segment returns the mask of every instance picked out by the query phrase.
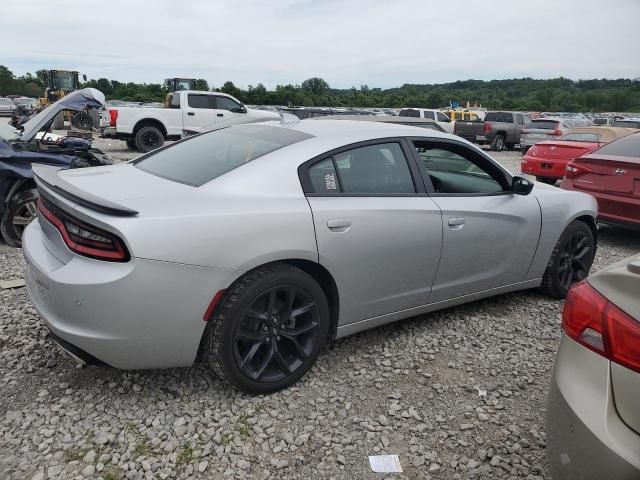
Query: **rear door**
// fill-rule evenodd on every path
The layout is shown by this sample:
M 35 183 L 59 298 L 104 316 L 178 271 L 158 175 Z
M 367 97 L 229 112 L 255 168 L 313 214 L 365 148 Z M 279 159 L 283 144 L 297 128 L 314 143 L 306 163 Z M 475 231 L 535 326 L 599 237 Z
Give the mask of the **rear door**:
M 187 104 L 183 106 L 183 128 L 199 132 L 204 130 L 215 122 L 216 116 L 214 96 L 208 94 L 186 93 L 187 100 Z
M 340 321 L 342 325 L 427 304 L 440 257 L 442 238 L 442 223 L 440 209 L 426 194 L 418 172 L 406 142 L 401 139 L 385 139 L 375 142 L 367 142 L 334 151 L 325 156 L 307 163 L 301 169 L 301 179 L 313 213 L 320 263 L 333 273 L 340 295 Z
M 441 139 L 412 139 L 414 150 L 434 202 L 441 208 L 443 217 L 443 247 L 441 261 L 432 291 L 430 303 L 480 292 L 521 282 L 525 278 L 537 247 L 541 225 L 541 214 L 539 205 L 534 195 L 523 196 L 510 193 L 510 176 L 491 159 L 474 149 L 459 142 Z

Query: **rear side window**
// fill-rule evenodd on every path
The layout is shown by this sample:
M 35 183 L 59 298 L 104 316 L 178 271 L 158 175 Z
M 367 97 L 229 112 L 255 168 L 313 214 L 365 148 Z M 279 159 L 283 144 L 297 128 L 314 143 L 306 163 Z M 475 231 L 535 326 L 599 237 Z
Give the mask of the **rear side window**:
M 419 110 L 411 109 L 403 109 L 399 112 L 398 116 L 420 118 L 420 112 Z
M 429 111 L 425 111 L 423 112 L 424 118 L 428 119 L 435 120 L 435 117 L 434 112 Z
M 312 137 L 312 135 L 285 128 L 253 124 L 228 127 L 198 135 L 152 153 L 134 162 L 135 166 L 146 172 L 174 181 L 198 187 L 240 166 L 279 149 Z
M 640 158 L 640 134 L 636 133 L 619 139 L 607 144 L 593 153 L 597 154 L 630 157 Z
M 211 108 L 209 99 L 210 95 L 188 94 L 188 106 L 192 108 L 207 109 Z
M 526 124 L 524 128 L 531 129 L 538 129 L 551 130 L 555 130 L 559 122 L 555 121 L 547 120 L 533 120 Z
M 170 108 L 180 108 L 180 95 L 181 94 L 178 93 L 174 94 L 170 94 L 169 105 Z
M 309 169 L 309 175 L 314 193 L 378 194 L 404 194 L 415 193 L 414 183 L 404 154 L 399 144 L 395 143 L 386 143 L 361 147 L 342 152 L 312 165 Z

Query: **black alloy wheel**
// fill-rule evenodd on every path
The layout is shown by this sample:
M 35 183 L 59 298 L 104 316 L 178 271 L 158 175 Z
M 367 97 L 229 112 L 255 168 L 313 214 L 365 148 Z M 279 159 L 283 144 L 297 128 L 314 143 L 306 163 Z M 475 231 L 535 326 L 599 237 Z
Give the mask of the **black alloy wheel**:
M 310 356 L 320 331 L 319 310 L 312 296 L 301 288 L 294 285 L 273 287 L 255 299 L 245 311 L 234 332 L 234 358 L 241 371 L 252 380 L 262 382 L 277 382 L 295 372 Z
M 559 281 L 562 287 L 568 290 L 572 284 L 580 281 L 587 277 L 591 265 L 590 262 L 593 257 L 591 244 L 591 240 L 583 231 L 577 231 L 570 236 L 560 254 L 558 270 Z

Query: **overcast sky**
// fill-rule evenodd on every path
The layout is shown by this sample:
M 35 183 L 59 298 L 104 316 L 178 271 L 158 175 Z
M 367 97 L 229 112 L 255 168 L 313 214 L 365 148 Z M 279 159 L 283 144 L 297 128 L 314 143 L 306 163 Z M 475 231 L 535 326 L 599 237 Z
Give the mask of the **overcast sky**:
M 545 78 L 561 76 L 572 78 L 640 78 L 640 0 L 239 0 L 211 1 L 197 0 L 5 0 L 0 29 L 0 62 L 19 75 L 42 68 L 75 69 L 91 78 L 104 77 L 121 81 L 160 83 L 167 77 L 205 78 L 212 87 L 230 80 L 242 87 L 261 82 L 268 88 L 287 83 L 298 84 L 311 76 L 322 76 L 332 87 L 341 88 L 364 85 L 387 88 L 408 83 L 440 83 L 463 79 Z

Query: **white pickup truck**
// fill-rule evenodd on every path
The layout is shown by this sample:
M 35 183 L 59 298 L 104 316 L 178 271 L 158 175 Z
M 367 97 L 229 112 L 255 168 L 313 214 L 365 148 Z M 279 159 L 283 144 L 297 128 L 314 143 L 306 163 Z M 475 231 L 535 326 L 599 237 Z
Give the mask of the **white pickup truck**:
M 232 119 L 239 121 L 232 123 L 242 123 L 239 117 L 245 117 L 249 123 L 254 117 L 272 114 L 274 119 L 280 118 L 277 113 L 248 109 L 238 100 L 227 94 L 216 92 L 182 90 L 169 94 L 169 105 L 165 108 L 157 108 L 130 106 L 109 107 L 101 113 L 101 136 L 125 140 L 129 149 L 147 152 L 163 145 L 165 140 L 180 139 L 184 130 L 199 132 L 212 128 L 218 122 L 228 122 Z

